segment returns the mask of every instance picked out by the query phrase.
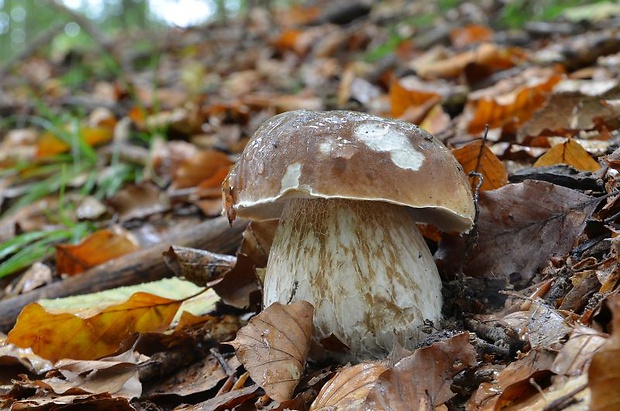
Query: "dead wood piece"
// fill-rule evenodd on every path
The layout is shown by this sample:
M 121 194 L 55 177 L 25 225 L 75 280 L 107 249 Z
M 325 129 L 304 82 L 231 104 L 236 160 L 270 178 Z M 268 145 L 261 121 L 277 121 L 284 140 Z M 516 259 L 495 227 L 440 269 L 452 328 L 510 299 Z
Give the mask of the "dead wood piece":
M 242 221 L 234 222 L 231 227 L 225 217 L 219 217 L 204 222 L 193 227 L 191 231 L 184 230 L 180 232 L 171 234 L 168 240 L 148 248 L 115 259 L 86 271 L 81 275 L 65 279 L 28 293 L 0 301 L 0 331 L 7 332 L 13 325 L 22 308 L 28 304 L 44 298 L 57 298 L 95 292 L 118 287 L 154 281 L 173 275 L 166 266 L 162 254 L 174 244 L 187 247 L 207 249 L 217 252 L 223 253 L 235 251 L 238 247 L 247 222 Z
M 600 192 L 604 191 L 602 181 L 594 174 L 590 172 L 579 171 L 567 165 L 552 165 L 554 166 L 524 168 L 509 176 L 510 183 L 518 183 L 527 180 L 539 180 L 548 182 L 569 188 L 579 190 L 590 190 Z

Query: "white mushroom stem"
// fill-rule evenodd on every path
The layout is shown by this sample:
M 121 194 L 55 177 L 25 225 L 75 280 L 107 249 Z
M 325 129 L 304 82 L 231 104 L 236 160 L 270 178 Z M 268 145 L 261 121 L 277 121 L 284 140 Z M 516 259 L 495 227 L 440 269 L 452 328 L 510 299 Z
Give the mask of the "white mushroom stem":
M 350 348 L 349 358 L 383 357 L 393 348 L 395 341 L 411 349 L 422 337 L 421 326 L 425 320 L 438 321 L 441 317 L 442 300 L 441 293 L 441 280 L 431 254 L 415 223 L 405 207 L 379 202 L 336 199 L 292 199 L 285 207 L 270 252 L 264 283 L 264 305 L 268 306 L 277 301 L 283 303 L 304 300 L 314 304 L 315 342 L 332 334 Z

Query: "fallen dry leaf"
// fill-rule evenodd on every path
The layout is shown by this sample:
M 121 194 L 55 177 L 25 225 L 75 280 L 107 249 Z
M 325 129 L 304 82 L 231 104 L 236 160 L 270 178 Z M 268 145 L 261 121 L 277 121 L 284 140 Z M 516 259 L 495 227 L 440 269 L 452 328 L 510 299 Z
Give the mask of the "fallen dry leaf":
M 463 119 L 467 122 L 466 129 L 471 134 L 477 134 L 483 132 L 487 126 L 492 129 L 501 127 L 507 124 L 512 123 L 519 125 L 528 120 L 537 109 L 543 105 L 554 86 L 564 77 L 558 68 L 535 68 L 523 71 L 519 76 L 500 81 L 492 87 L 473 92 L 468 96 Z
M 173 183 L 171 189 L 175 190 L 185 188 L 198 186 L 203 181 L 211 178 L 215 175 L 222 175 L 222 169 L 227 170 L 233 163 L 226 154 L 215 150 L 203 150 L 189 158 L 183 160 L 180 166 L 173 172 Z
M 605 103 L 606 101 L 620 98 L 620 88 L 617 79 L 601 80 L 587 80 L 565 79 L 556 85 L 546 103 L 536 111 L 533 115 L 518 131 L 517 137 L 519 142 L 523 142 L 528 137 L 533 137 L 541 135 L 560 135 L 568 137 L 575 134 L 575 130 L 586 130 L 594 128 L 597 123 L 603 123 L 618 117 L 617 110 Z
M 169 208 L 169 201 L 165 194 L 156 186 L 148 181 L 140 184 L 130 184 L 123 187 L 112 197 L 108 200 L 108 204 L 112 207 L 118 218 L 121 221 L 144 218 L 157 213 L 163 212 Z
M 116 225 L 109 228 L 99 230 L 90 235 L 78 244 L 74 245 L 61 244 L 56 246 L 56 260 L 57 272 L 72 275 L 78 274 L 90 268 L 129 253 L 136 251 L 140 248 L 139 245 L 131 233 L 119 226 Z
M 236 350 L 236 354 L 247 370 L 252 378 L 270 397 L 279 402 L 290 400 L 302 374 L 310 347 L 313 328 L 312 316 L 313 308 L 309 302 L 300 301 L 286 306 L 275 302 L 250 320 L 249 324 L 238 331 L 236 340 L 226 344 L 232 345 Z
M 574 240 L 582 231 L 586 221 L 592 214 L 600 199 L 590 197 L 578 191 L 541 181 L 528 180 L 522 183 L 510 184 L 496 190 L 482 192 L 479 199 L 480 213 L 478 224 L 478 243 L 465 267 L 465 273 L 473 277 L 496 278 L 506 278 L 516 282 L 527 281 L 535 274 L 538 269 L 547 263 L 552 255 L 563 255 L 572 249 Z M 496 253 L 501 249 L 501 255 Z
M 601 168 L 600 164 L 590 156 L 586 150 L 578 143 L 572 139 L 568 138 L 564 143 L 553 146 L 548 152 L 544 154 L 534 163 L 534 167 L 539 167 L 550 166 L 558 164 L 566 164 L 578 170 L 595 172 Z
M 389 92 L 390 99 L 391 113 L 392 117 L 401 118 L 405 117 L 418 125 L 432 106 L 441 100 L 441 95 L 437 92 L 437 88 L 425 83 L 414 77 L 409 77 L 402 80 L 396 80 L 392 82 Z M 418 114 L 414 115 L 414 111 Z
M 391 367 L 382 362 L 366 362 L 350 367 L 345 367 L 323 387 L 311 407 L 310 411 L 344 410 L 391 411 L 433 410 L 455 395 L 450 389 L 453 376 L 468 367 L 473 366 L 476 360 L 476 353 L 469 341 L 469 333 L 462 333 L 448 339 L 417 350 L 399 361 Z
M 60 375 L 42 379 L 35 383 L 40 386 L 57 394 L 102 394 L 107 393 L 130 399 L 135 397 L 139 397 L 142 391 L 142 385 L 138 377 L 138 368 L 133 350 L 129 350 L 117 356 L 88 361 L 63 359 L 57 362 L 54 366 Z
M 464 69 L 471 64 L 475 64 L 486 67 L 491 71 L 495 71 L 512 67 L 524 58 L 523 52 L 519 49 L 515 48 L 504 48 L 491 43 L 483 43 L 474 49 L 463 52 L 441 60 L 431 61 L 426 59 L 412 63 L 412 66 L 421 77 L 426 78 L 447 78 L 456 77 L 463 73 Z
M 508 180 L 508 174 L 504 166 L 494 153 L 485 145 L 483 140 L 476 140 L 456 149 L 452 149 L 452 153 L 463 167 L 464 171 L 468 176 L 470 172 L 475 171 L 483 175 L 483 182 L 479 189 L 482 191 L 491 190 L 499 188 L 507 184 Z M 473 176 L 468 177 L 473 190 L 478 183 L 478 178 Z
M 346 367 L 339 371 L 321 390 L 312 404 L 310 411 L 352 410 L 356 409 L 363 410 L 362 405 L 380 375 L 389 369 L 387 365 L 381 362 L 365 362 L 352 366 Z
M 616 294 L 614 297 L 609 300 L 608 304 L 613 316 L 612 323 L 612 334 L 597 353 L 593 357 L 590 366 L 588 376 L 588 385 L 592 393 L 590 407 L 590 411 L 611 411 L 619 409 L 620 405 L 620 390 L 617 389 L 620 385 L 620 296 Z
M 448 339 L 417 350 L 411 355 L 401 360 L 393 367 L 381 374 L 368 395 L 364 403 L 364 409 L 376 411 L 391 411 L 426 410 L 431 411 L 451 398 L 455 395 L 450 389 L 453 377 L 466 368 L 474 365 L 476 361 L 476 352 L 474 348 L 469 342 L 469 333 L 462 333 Z
M 29 304 L 21 312 L 13 329 L 9 333 L 7 341 L 23 348 L 29 347 L 38 355 L 53 362 L 63 358 L 79 359 L 84 360 L 101 358 L 117 351 L 123 342 L 134 333 L 159 332 L 166 329 L 174 317 L 182 301 L 168 299 L 145 293 L 139 292 L 132 295 L 129 300 L 121 304 L 108 307 L 93 315 L 82 316 L 71 313 L 56 313 L 48 312 L 38 303 Z
M 555 354 L 547 351 L 530 351 L 526 356 L 509 364 L 506 368 L 499 373 L 494 381 L 489 383 L 482 383 L 478 389 L 469 400 L 466 407 L 466 411 L 494 411 L 524 401 L 537 394 L 542 380 L 548 379 Z M 531 381 L 539 381 L 536 387 Z

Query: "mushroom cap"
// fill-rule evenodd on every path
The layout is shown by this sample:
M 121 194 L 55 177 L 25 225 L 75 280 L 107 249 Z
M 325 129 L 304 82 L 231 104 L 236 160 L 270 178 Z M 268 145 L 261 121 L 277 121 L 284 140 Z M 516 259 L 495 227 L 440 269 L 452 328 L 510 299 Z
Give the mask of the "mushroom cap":
M 223 184 L 224 207 L 231 221 L 237 216 L 255 220 L 278 219 L 286 201 L 292 198 L 336 198 L 365 201 L 378 201 L 409 207 L 416 221 L 432 224 L 445 231 L 460 232 L 469 230 L 473 225 L 475 208 L 469 184 L 461 166 L 446 147 L 426 131 L 411 123 L 350 111 L 312 111 L 301 110 L 286 112 L 273 117 L 261 125 L 246 146 L 238 161 L 231 169 Z

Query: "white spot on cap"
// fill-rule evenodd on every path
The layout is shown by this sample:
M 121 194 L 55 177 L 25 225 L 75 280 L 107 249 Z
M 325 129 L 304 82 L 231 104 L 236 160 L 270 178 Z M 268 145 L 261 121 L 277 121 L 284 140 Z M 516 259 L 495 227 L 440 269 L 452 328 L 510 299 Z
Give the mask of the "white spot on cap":
M 415 149 L 411 144 L 408 138 L 402 133 L 394 129 L 388 124 L 384 124 L 377 122 L 367 122 L 357 126 L 354 132 L 355 137 L 360 140 L 373 151 L 388 152 L 393 163 L 399 167 L 414 170 L 418 170 L 421 166 L 425 158 L 423 154 Z
M 283 192 L 289 189 L 293 188 L 297 188 L 299 185 L 299 181 L 301 174 L 301 163 L 295 163 L 287 166 L 286 171 L 281 181 L 281 187 L 280 191 Z

